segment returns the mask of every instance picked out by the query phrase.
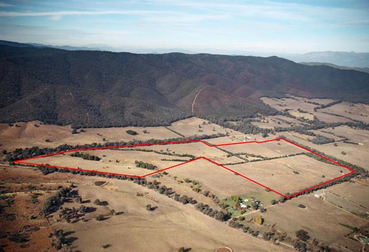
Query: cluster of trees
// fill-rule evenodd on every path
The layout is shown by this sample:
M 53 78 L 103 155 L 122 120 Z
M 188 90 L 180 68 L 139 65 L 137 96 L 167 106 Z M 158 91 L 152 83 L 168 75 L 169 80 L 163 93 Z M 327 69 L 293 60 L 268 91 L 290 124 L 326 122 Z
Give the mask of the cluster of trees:
M 275 234 L 274 232 L 264 232 L 263 235 L 263 239 L 268 241 L 272 239 Z
M 156 170 L 157 168 L 158 167 L 152 164 L 141 161 L 137 161 L 136 159 L 135 163 L 136 167 L 147 169 L 152 170 Z
M 177 121 L 189 118 L 194 116 L 186 112 L 180 111 L 176 109 L 168 109 L 154 105 L 156 111 L 153 111 L 154 113 L 147 113 L 143 114 L 139 112 L 126 113 L 120 116 L 115 116 L 115 119 L 113 121 L 111 115 L 104 115 L 97 111 L 99 108 L 88 106 L 84 107 L 92 117 L 89 121 L 87 118 L 82 118 L 79 120 L 73 120 L 73 128 L 89 127 L 98 128 L 121 127 L 147 127 L 164 126 L 168 126 Z M 153 104 L 148 103 L 142 99 L 138 99 L 134 102 L 137 104 L 132 104 L 130 109 L 139 111 L 143 109 L 139 106 L 144 106 L 149 107 L 153 110 Z M 67 124 L 58 120 L 52 120 L 46 121 L 43 119 L 39 120 L 52 124 L 63 125 Z M 121 100 L 125 98 L 120 97 Z M 136 103 L 142 103 L 139 105 Z M 140 114 L 142 116 L 137 116 Z
M 255 237 L 258 237 L 260 233 L 260 232 L 249 227 L 244 224 L 239 222 L 237 218 L 233 218 L 233 219 L 229 221 L 228 225 L 233 228 L 242 230 L 245 233 L 247 233 Z M 279 244 L 279 242 L 285 240 L 286 236 L 286 234 L 282 234 L 273 232 L 263 232 L 262 234 L 262 238 L 265 240 L 270 241 L 270 240 L 274 242 L 275 244 Z
M 301 229 L 297 231 L 296 232 L 296 237 L 303 241 L 306 241 L 310 239 L 310 235 L 309 237 L 308 232 L 302 229 Z
M 307 250 L 307 244 L 304 242 L 300 241 L 296 241 L 294 244 L 294 247 L 297 251 L 302 252 L 306 252 Z M 325 251 L 324 249 L 323 251 Z
M 25 243 L 29 241 L 29 235 L 26 233 L 19 232 L 16 232 L 9 234 L 8 239 L 9 240 L 16 243 Z
M 226 128 L 228 128 L 232 129 L 236 131 L 239 131 L 246 134 L 258 134 L 260 133 L 266 136 L 270 133 L 274 132 L 273 131 L 272 129 L 266 129 L 258 127 L 252 124 L 252 119 L 241 119 L 238 124 L 233 124 L 226 121 L 219 119 L 215 118 L 210 121 L 212 122 L 222 126 Z
M 87 213 L 93 212 L 96 211 L 96 208 L 92 207 L 87 207 L 82 205 L 80 208 L 71 207 L 73 208 L 64 207 L 60 212 L 59 215 L 60 220 L 61 219 L 65 219 L 67 223 L 75 223 Z
M 356 128 L 365 130 L 369 130 L 369 124 L 365 123 L 360 121 L 361 122 L 348 122 L 344 124 L 352 128 Z
M 57 168 L 45 166 L 37 166 L 39 169 L 43 174 L 44 175 L 46 175 L 54 172 L 58 169 Z
M 70 237 L 71 232 L 65 232 L 61 229 L 60 229 L 53 233 L 51 233 L 51 237 L 55 237 L 54 238 L 52 242 L 52 246 L 59 250 L 63 248 L 66 249 L 71 246 L 72 242 L 78 239 L 75 237 Z
M 46 216 L 57 211 L 63 203 L 71 199 L 75 198 L 80 197 L 77 190 L 74 190 L 70 187 L 65 187 L 67 188 L 62 188 L 53 196 L 47 199 L 44 204 L 41 213 L 41 215 Z
M 61 199 L 59 195 L 60 194 L 57 194 L 47 199 L 44 204 L 42 210 L 43 215 L 46 216 L 52 213 L 57 211 L 62 204 L 64 203 Z
M 326 144 L 331 143 L 336 141 L 332 138 L 328 138 L 320 135 L 316 135 L 315 138 L 311 139 L 310 141 L 315 144 L 321 145 L 322 144 Z
M 133 151 L 146 152 L 150 152 L 158 154 L 171 156 L 180 157 L 187 157 L 191 159 L 193 159 L 196 157 L 190 154 L 185 154 L 175 153 L 167 151 L 160 150 L 160 151 L 149 149 L 131 148 L 125 148 L 123 149 L 119 149 L 122 151 Z M 187 161 L 186 159 L 185 161 Z
M 86 160 L 90 160 L 99 161 L 101 160 L 101 158 L 97 156 L 88 154 L 88 153 L 75 152 L 70 155 L 73 157 L 78 157 L 82 158 Z
M 214 194 L 207 190 L 203 191 L 201 189 L 197 192 L 200 193 L 206 197 L 207 197 L 211 198 L 214 202 L 218 204 L 220 201 L 217 195 Z
M 176 193 L 176 195 L 175 193 L 173 199 L 179 202 L 180 202 L 185 205 L 186 204 L 190 203 L 191 204 L 196 204 L 197 202 L 198 201 L 194 199 L 191 197 L 186 196 L 188 195 L 184 195 L 180 196 L 182 195 Z
M 255 231 L 253 230 L 249 227 L 244 225 L 244 224 L 237 222 L 237 220 L 231 219 L 233 220 L 229 221 L 228 225 L 233 228 L 242 230 L 245 233 L 247 233 L 255 237 L 257 237 L 260 233 L 259 231 Z
M 220 221 L 227 221 L 230 217 L 230 215 L 229 214 L 222 211 L 219 211 L 211 208 L 209 205 L 201 203 L 199 203 L 194 207 L 198 210 L 204 214 L 205 214 L 216 219 Z

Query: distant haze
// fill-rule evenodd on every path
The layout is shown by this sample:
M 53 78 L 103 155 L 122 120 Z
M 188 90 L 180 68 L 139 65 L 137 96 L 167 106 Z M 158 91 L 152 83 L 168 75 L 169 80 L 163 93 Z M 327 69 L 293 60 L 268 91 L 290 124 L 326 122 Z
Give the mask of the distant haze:
M 275 55 L 321 51 L 369 52 L 369 0 L 321 0 L 317 1 L 305 0 L 195 0 L 140 0 L 118 1 L 108 0 L 100 1 L 78 0 L 53 1 L 35 0 L 0 0 L 0 39 L 28 43 L 38 43 L 61 46 L 65 45 L 77 47 L 105 47 L 117 51 L 148 52 L 165 52 L 172 51 L 232 54 Z

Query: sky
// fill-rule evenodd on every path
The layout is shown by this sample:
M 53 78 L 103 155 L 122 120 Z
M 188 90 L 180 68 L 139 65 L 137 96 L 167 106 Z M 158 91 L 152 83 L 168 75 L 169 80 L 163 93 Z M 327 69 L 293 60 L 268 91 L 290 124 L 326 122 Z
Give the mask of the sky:
M 266 0 L 243 1 L 239 0 L 128 0 L 121 1 L 107 0 L 94 1 L 90 0 L 0 0 L 0 39 L 19 42 L 77 46 L 98 47 L 105 46 L 117 50 L 151 52 L 156 50 L 221 53 L 236 54 L 241 52 L 274 53 L 302 53 L 316 51 L 344 51 L 369 52 L 369 0 Z

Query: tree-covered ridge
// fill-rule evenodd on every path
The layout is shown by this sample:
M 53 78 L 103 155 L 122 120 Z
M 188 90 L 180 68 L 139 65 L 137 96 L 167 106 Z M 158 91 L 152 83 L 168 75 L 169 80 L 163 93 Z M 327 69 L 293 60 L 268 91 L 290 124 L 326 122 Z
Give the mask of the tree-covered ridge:
M 199 54 L 191 55 L 178 53 L 160 54 L 140 54 L 91 51 L 68 51 L 48 48 L 4 46 L 0 47 L 0 121 L 5 122 L 38 120 L 55 124 L 73 124 L 77 126 L 95 127 L 168 125 L 172 122 L 195 114 L 205 117 L 218 117 L 251 116 L 259 112 L 265 114 L 276 113 L 273 109 L 261 102 L 258 98 L 262 96 L 280 97 L 287 93 L 299 96 L 312 97 L 327 97 L 355 102 L 367 102 L 369 98 L 369 74 L 355 71 L 341 70 L 325 66 L 310 66 L 298 64 L 281 58 L 273 57 L 264 58 L 260 57 Z

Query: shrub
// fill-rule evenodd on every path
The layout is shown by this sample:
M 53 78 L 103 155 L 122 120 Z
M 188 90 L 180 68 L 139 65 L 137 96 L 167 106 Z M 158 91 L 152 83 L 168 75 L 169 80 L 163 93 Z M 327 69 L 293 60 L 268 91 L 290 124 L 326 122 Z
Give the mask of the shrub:
M 255 222 L 260 225 L 262 225 L 264 221 L 264 220 L 261 216 L 257 216 L 255 219 Z
M 18 232 L 16 232 L 11 234 L 10 234 L 8 238 L 11 241 L 17 243 L 23 243 L 28 241 L 28 236 L 26 234 L 22 234 Z
M 101 201 L 98 199 L 97 198 L 94 202 L 94 204 L 101 206 L 107 206 L 108 204 L 108 202 L 106 201 Z
M 62 204 L 63 203 L 58 194 L 47 199 L 44 204 L 42 210 L 43 215 L 48 215 L 58 210 L 59 208 Z
M 136 131 L 130 130 L 125 131 L 128 133 L 126 134 L 134 135 L 138 135 L 138 133 Z
M 153 211 L 158 207 L 156 206 L 152 206 L 151 204 L 147 204 L 149 205 L 146 205 L 146 209 L 149 211 Z
M 158 167 L 152 164 L 141 161 L 137 161 L 136 159 L 135 163 L 136 167 L 147 169 L 152 170 L 156 170 L 157 168 Z
M 106 183 L 104 182 L 106 181 L 95 181 L 95 183 L 93 183 L 97 186 L 100 186 Z
M 306 240 L 310 239 L 310 235 L 309 237 L 308 232 L 302 229 L 301 229 L 297 231 L 296 232 L 296 237 L 302 240 L 303 241 L 308 241 Z

